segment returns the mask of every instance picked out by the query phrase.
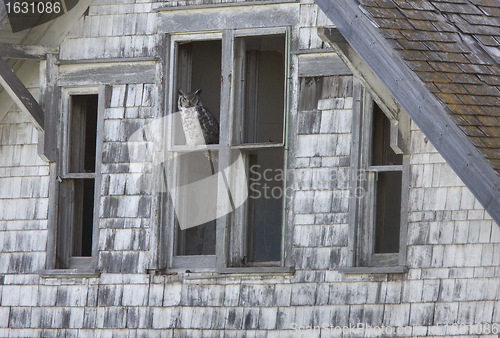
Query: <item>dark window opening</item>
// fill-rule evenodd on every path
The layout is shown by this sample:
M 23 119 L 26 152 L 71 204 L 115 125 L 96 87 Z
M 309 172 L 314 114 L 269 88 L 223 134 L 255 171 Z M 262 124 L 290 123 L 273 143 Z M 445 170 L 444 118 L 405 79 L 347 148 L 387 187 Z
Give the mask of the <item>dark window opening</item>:
M 378 105 L 374 104 L 374 109 L 372 123 L 373 127 L 372 136 L 372 165 L 376 166 L 379 165 L 401 165 L 403 160 L 403 156 L 394 152 L 390 145 L 390 131 L 391 125 L 390 121 L 382 111 Z
M 75 206 L 73 212 L 73 241 L 72 256 L 90 257 L 92 254 L 92 244 L 94 208 L 94 179 L 81 179 L 75 180 L 74 189 L 74 196 Z
M 241 87 L 237 95 L 236 118 L 242 120 L 235 129 L 235 143 L 239 144 L 248 143 L 283 143 L 283 114 L 284 110 L 285 42 L 285 35 L 272 35 L 270 36 L 246 37 L 237 38 L 235 42 L 236 65 L 238 81 Z
M 71 268 L 83 260 L 72 260 L 72 257 L 79 258 L 92 256 L 94 225 L 96 185 L 96 173 L 97 139 L 98 95 L 92 94 L 88 95 L 70 95 L 70 106 L 67 123 L 67 137 L 64 152 L 66 159 L 66 172 L 59 186 L 59 214 L 58 239 L 56 251 L 57 258 L 56 267 L 61 268 Z
M 202 89 L 200 96 L 204 106 L 205 105 L 220 123 L 220 102 L 221 80 L 221 66 L 222 44 L 221 40 L 209 40 L 207 41 L 197 41 L 179 44 L 177 58 L 177 88 L 174 93 L 179 89 L 185 92 L 193 92 L 199 89 Z M 185 140 L 182 128 L 181 121 L 175 120 L 176 125 L 174 139 L 174 145 L 185 145 Z M 177 111 L 177 95 L 174 100 L 174 111 Z
M 98 99 L 97 95 L 75 95 L 71 97 L 71 111 L 69 133 L 69 145 L 68 149 L 69 155 L 69 160 L 68 169 L 70 173 L 91 173 L 95 172 L 96 149 L 97 121 L 97 103 Z
M 375 238 L 374 253 L 395 253 L 399 252 L 399 244 L 401 209 L 402 171 L 397 168 L 393 171 L 379 171 L 375 173 L 376 177 L 375 226 Z M 372 136 L 372 164 L 375 166 L 382 166 L 401 165 L 403 160 L 403 156 L 395 153 L 390 146 L 390 121 L 378 106 L 375 104 L 372 122 L 373 127 Z
M 176 231 L 177 251 L 176 255 L 215 255 L 216 239 L 216 219 L 218 171 L 217 151 L 213 150 L 211 152 L 212 162 L 205 151 L 195 152 L 190 152 L 179 156 L 179 169 L 177 185 L 176 206 L 175 210 L 176 214 L 175 225 Z
M 376 223 L 375 221 L 375 253 L 395 253 L 399 252 L 400 218 L 402 179 L 402 172 L 379 172 L 376 186 L 377 192 Z
M 281 264 L 283 247 L 283 226 L 285 142 L 285 121 L 287 77 L 287 42 L 285 29 L 276 29 L 270 35 L 256 36 L 257 31 L 241 30 L 229 35 L 209 34 L 204 42 L 191 36 L 173 38 L 171 60 L 174 82 L 169 98 L 174 118 L 171 122 L 172 127 L 170 143 L 175 163 L 167 175 L 175 186 L 169 195 L 173 208 L 168 211 L 168 221 L 174 226 L 168 229 L 170 235 L 166 238 L 172 267 L 185 266 L 191 263 L 198 267 L 206 263 L 211 266 L 226 259 L 228 266 L 275 266 Z M 202 88 L 200 98 L 220 123 L 220 145 L 210 145 L 214 162 L 209 168 L 205 149 L 187 149 L 181 115 L 175 113 L 178 109 L 178 90 L 193 92 Z M 201 182 L 210 177 L 214 179 L 208 185 L 193 189 L 187 187 Z M 231 74 L 227 81 L 224 75 L 227 71 Z M 227 102 L 220 102 L 222 96 L 226 97 Z M 207 198 L 206 191 L 214 193 Z M 228 63 L 222 64 L 223 56 Z M 274 177 L 268 179 L 270 172 Z
M 284 188 L 283 153 L 282 149 L 273 149 L 271 150 L 265 150 L 253 151 L 249 153 L 249 197 L 247 202 L 248 246 L 248 262 L 271 262 L 280 261 L 281 255 L 282 225 L 283 210 Z

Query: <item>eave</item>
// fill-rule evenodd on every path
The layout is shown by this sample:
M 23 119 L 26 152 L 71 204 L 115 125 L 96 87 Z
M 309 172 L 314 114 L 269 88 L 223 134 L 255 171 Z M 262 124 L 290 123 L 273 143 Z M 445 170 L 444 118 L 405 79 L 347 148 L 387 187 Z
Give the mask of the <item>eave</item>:
M 322 35 L 343 58 L 352 61 L 348 63 L 352 68 L 356 56 L 365 63 L 368 68 L 422 131 L 495 221 L 500 225 L 500 176 L 480 151 L 474 145 L 450 116 L 441 102 L 435 97 L 382 36 L 353 0 L 314 0 L 336 27 L 349 46 L 343 45 L 334 31 L 327 29 L 322 30 Z M 367 77 L 362 67 L 351 70 Z M 349 53 L 351 49 L 355 54 Z

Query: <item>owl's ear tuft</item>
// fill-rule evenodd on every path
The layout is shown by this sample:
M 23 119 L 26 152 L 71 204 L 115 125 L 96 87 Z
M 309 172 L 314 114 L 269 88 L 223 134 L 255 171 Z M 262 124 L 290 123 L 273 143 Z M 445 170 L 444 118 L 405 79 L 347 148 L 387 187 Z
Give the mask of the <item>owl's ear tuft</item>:
M 185 95 L 181 89 L 179 89 L 178 92 L 179 95 L 184 96 L 185 96 Z
M 202 89 L 197 89 L 199 90 L 196 90 L 194 94 L 197 95 L 199 95 L 202 91 Z

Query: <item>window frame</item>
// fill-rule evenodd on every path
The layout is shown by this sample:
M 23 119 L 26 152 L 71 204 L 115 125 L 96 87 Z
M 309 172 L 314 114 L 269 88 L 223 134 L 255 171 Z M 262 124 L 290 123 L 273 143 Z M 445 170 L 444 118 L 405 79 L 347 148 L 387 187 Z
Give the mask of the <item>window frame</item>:
M 341 273 L 401 273 L 406 271 L 406 256 L 410 162 L 409 153 L 398 148 L 397 140 L 398 128 L 406 127 L 406 119 L 400 124 L 391 115 L 387 113 L 382 101 L 377 97 L 370 95 L 355 78 L 353 94 L 354 98 L 353 112 L 350 187 L 349 214 L 348 254 L 346 266 L 338 268 Z M 374 253 L 375 237 L 376 183 L 376 174 L 387 171 L 398 171 L 402 172 L 401 197 L 401 208 L 399 232 L 399 253 Z M 403 156 L 402 165 L 371 165 L 372 142 L 371 144 L 373 111 L 375 103 L 391 122 L 391 148 Z
M 67 229 L 69 221 L 73 216 L 71 209 L 64 206 L 61 198 L 58 198 L 57 232 L 56 245 L 56 256 L 55 269 L 76 269 L 81 270 L 96 269 L 98 265 L 99 231 L 100 205 L 102 174 L 102 156 L 104 119 L 104 115 L 106 92 L 106 88 L 103 84 L 98 86 L 92 86 L 70 87 L 62 88 L 61 111 L 61 136 L 59 142 L 60 155 L 59 153 L 57 184 L 58 196 L 62 193 L 64 181 L 71 181 L 75 182 L 79 180 L 94 179 L 94 198 L 92 240 L 91 256 L 73 256 L 72 252 L 72 244 L 68 245 L 62 245 L 61 241 L 67 240 L 69 242 L 73 242 L 72 233 L 73 229 Z M 72 97 L 80 95 L 97 95 L 96 148 L 95 168 L 94 172 L 82 173 L 74 173 L 69 171 L 70 137 L 70 130 L 72 111 Z M 65 203 L 73 203 L 73 201 L 69 201 Z
M 286 172 L 288 160 L 287 155 L 289 102 L 291 46 L 291 26 L 269 28 L 258 28 L 226 29 L 217 31 L 193 33 L 169 34 L 166 67 L 168 71 L 166 75 L 168 85 L 166 89 L 166 116 L 177 111 L 177 95 L 178 51 L 177 47 L 180 42 L 215 40 L 221 40 L 222 44 L 221 57 L 222 61 L 221 72 L 220 116 L 219 120 L 221 133 L 219 145 L 210 145 L 201 147 L 205 149 L 219 149 L 218 156 L 219 166 L 227 167 L 229 163 L 229 151 L 234 150 L 239 150 L 270 148 L 282 148 L 284 153 L 282 168 Z M 235 115 L 235 104 L 237 97 L 237 90 L 234 81 L 236 71 L 235 46 L 235 39 L 241 37 L 278 35 L 283 33 L 285 41 L 284 59 L 285 63 L 284 76 L 283 136 L 282 142 L 264 145 L 259 143 L 245 144 L 237 144 L 233 143 L 234 133 L 234 125 L 237 119 Z M 195 256 L 175 256 L 175 214 L 170 196 L 166 193 L 163 198 L 162 207 L 162 218 L 160 222 L 163 233 L 161 237 L 164 243 L 162 247 L 166 254 L 160 254 L 159 267 L 170 269 L 181 269 L 186 268 L 200 270 L 216 270 L 220 271 L 240 267 L 231 262 L 237 261 L 241 258 L 234 258 L 239 252 L 233 249 L 239 245 L 232 242 L 235 234 L 231 230 L 231 217 L 227 215 L 219 217 L 216 222 L 216 250 L 215 255 Z M 247 270 L 263 267 L 281 267 L 285 265 L 286 257 L 285 247 L 286 225 L 286 211 L 287 199 L 284 195 L 282 208 L 281 237 L 281 260 L 272 264 L 253 264 Z M 175 128 L 171 123 L 171 119 L 166 119 L 165 130 L 166 137 L 164 147 L 169 152 L 181 152 L 193 149 L 189 147 L 173 143 Z M 242 243 L 247 226 L 241 222 L 237 222 L 238 243 Z M 176 176 L 176 169 L 166 174 L 171 178 Z M 223 182 L 219 181 L 219 193 L 225 187 Z M 287 183 L 285 174 L 284 189 Z M 221 143 L 230 147 L 221 147 Z M 174 162 L 173 167 L 178 168 Z

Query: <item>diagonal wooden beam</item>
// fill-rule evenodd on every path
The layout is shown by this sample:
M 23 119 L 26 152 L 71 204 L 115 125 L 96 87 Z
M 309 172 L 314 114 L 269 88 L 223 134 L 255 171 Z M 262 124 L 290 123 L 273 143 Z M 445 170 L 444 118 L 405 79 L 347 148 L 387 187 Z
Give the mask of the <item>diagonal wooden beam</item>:
M 0 24 L 6 17 L 7 19 L 7 12 L 3 1 L 0 1 Z
M 42 109 L 38 103 L 12 70 L 4 60 L 0 57 L 0 85 L 2 85 L 5 90 L 22 111 L 28 114 L 31 118 L 37 129 L 43 130 L 44 126 L 44 114 Z
M 59 53 L 59 46 L 26 45 L 4 43 L 0 43 L 0 57 L 7 58 L 32 59 L 46 59 L 46 55 L 52 53 Z

